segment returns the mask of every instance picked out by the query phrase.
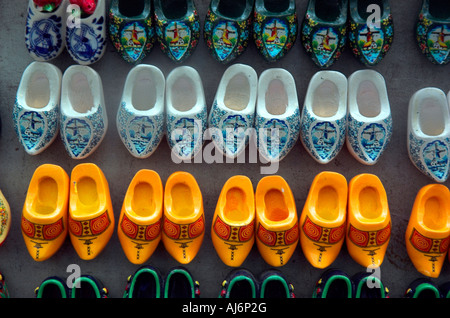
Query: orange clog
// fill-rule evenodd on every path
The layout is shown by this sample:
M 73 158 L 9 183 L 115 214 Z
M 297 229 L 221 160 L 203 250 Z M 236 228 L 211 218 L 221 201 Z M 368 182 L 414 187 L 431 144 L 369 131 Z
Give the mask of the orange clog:
M 347 235 L 346 239 L 347 249 L 351 257 L 359 264 L 365 267 L 379 267 L 382 263 L 390 240 L 391 230 L 391 219 L 386 192 L 379 178 L 372 174 L 361 174 L 353 177 L 349 184 Z
M 293 254 L 298 243 L 299 238 L 298 217 L 294 198 L 291 189 L 285 180 L 280 176 L 273 175 L 262 178 L 257 186 L 255 194 L 256 218 L 256 243 L 259 251 L 264 260 L 271 266 L 278 267 L 285 265 L 289 260 Z
M 300 217 L 300 241 L 303 253 L 310 264 L 316 268 L 325 268 L 332 264 L 338 256 L 340 252 L 345 239 L 345 231 L 347 211 L 347 206 L 348 186 L 346 178 L 342 175 L 335 172 L 325 171 L 317 174 L 312 183 Z
M 221 191 L 216 207 L 211 228 L 211 235 L 213 244 L 217 253 L 221 259 L 226 265 L 234 267 L 240 266 L 245 260 L 253 247 L 255 239 L 255 207 L 253 186 L 251 180 L 245 176 L 234 176 L 227 180 Z
M 72 244 L 79 257 L 84 260 L 91 260 L 98 256 L 108 243 L 113 233 L 115 223 L 109 187 L 108 183 L 101 169 L 96 165 L 92 163 L 85 163 L 77 165 L 73 169 L 71 175 L 69 203 L 69 232 Z
M 161 239 L 161 222 L 163 211 L 163 186 L 159 174 L 152 170 L 142 169 L 137 172 L 131 181 L 127 190 L 122 207 L 117 231 L 120 243 L 126 256 L 131 263 L 136 264 L 141 264 L 149 259 L 157 247 Z
M 43 261 L 48 259 L 58 251 L 64 242 L 67 236 L 67 224 L 69 189 L 69 178 L 66 172 L 60 166 L 49 164 L 43 164 L 36 169 L 30 181 L 22 212 L 21 225 L 21 229 L 25 244 L 32 258 L 36 261 Z
M 205 232 L 205 221 L 202 194 L 196 180 L 190 173 L 184 172 L 174 172 L 167 180 L 164 193 L 163 233 L 162 238 L 163 244 L 170 255 L 181 264 L 186 264 L 191 262 L 197 254 L 202 244 Z
M 2 246 L 8 236 L 10 230 L 11 224 L 11 212 L 9 204 L 1 190 L 0 192 L 0 246 Z
M 415 268 L 422 274 L 436 279 L 440 274 L 449 247 L 450 237 L 450 192 L 448 188 L 441 184 L 431 184 L 421 188 L 416 197 L 412 210 L 405 236 L 407 252 Z

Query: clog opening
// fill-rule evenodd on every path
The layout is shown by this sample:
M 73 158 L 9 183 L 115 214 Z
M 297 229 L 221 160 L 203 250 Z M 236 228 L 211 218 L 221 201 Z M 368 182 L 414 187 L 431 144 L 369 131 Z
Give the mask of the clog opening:
M 443 133 L 445 126 L 445 117 L 441 103 L 437 99 L 433 98 L 427 98 L 423 100 L 423 101 L 418 114 L 419 118 L 419 122 L 420 128 L 425 135 L 432 136 L 437 136 Z M 447 105 L 444 106 L 447 107 Z
M 272 79 L 269 84 L 265 94 L 266 108 L 268 112 L 272 115 L 281 115 L 285 113 L 288 103 L 288 96 L 284 85 L 282 81 L 278 79 Z
M 161 0 L 161 6 L 165 16 L 169 19 L 173 19 L 174 20 L 183 18 L 186 15 L 188 6 L 187 5 L 187 1 L 185 0 Z
M 264 0 L 264 5 L 267 10 L 271 12 L 277 13 L 281 13 L 286 11 L 289 7 L 289 0 Z
M 339 106 L 340 97 L 339 90 L 335 83 L 329 80 L 325 80 L 314 90 L 312 104 L 312 109 L 315 115 L 321 117 L 332 117 L 337 113 Z
M 331 186 L 323 186 L 319 191 L 317 199 L 316 211 L 319 216 L 324 219 L 332 221 L 337 219 L 339 215 L 339 197 L 336 189 Z
M 133 289 L 132 296 L 134 298 L 157 298 L 159 295 L 159 281 L 156 275 L 150 272 L 141 272 L 135 282 Z
M 72 76 L 70 80 L 69 97 L 70 102 L 74 110 L 79 113 L 85 113 L 94 107 L 94 98 L 91 89 L 89 80 L 86 75 L 80 72 L 75 72 Z
M 250 98 L 250 84 L 248 78 L 244 74 L 240 73 L 233 76 L 228 83 L 225 91 L 224 102 L 225 106 L 231 109 L 235 110 L 240 111 L 246 108 L 249 102 Z
M 180 272 L 175 272 L 170 275 L 169 282 L 167 288 L 168 288 L 167 293 L 168 298 L 192 298 L 192 287 L 190 279 L 184 273 Z
M 382 209 L 380 201 L 380 195 L 377 189 L 373 187 L 368 186 L 360 190 L 359 197 L 359 209 L 361 216 L 367 219 L 374 219 L 380 216 Z
M 81 215 L 88 213 L 96 212 L 100 204 L 99 199 L 99 194 L 98 194 L 96 181 L 90 177 L 83 177 L 78 180 L 76 186 L 76 191 L 79 204 L 77 206 L 75 213 L 78 211 Z
M 425 226 L 432 230 L 443 230 L 447 228 L 448 224 L 448 219 L 447 206 L 442 200 L 442 199 L 436 196 L 432 196 L 425 201 L 424 206 L 423 218 L 423 222 Z
M 239 18 L 244 12 L 246 8 L 247 0 L 236 0 L 232 1 L 226 0 L 219 0 L 218 9 L 219 12 L 224 16 L 230 18 Z
M 340 0 L 316 0 L 315 5 L 315 13 L 318 18 L 324 21 L 332 22 L 336 20 L 339 16 L 341 11 L 342 1 Z
M 195 86 L 192 79 L 186 76 L 180 76 L 173 82 L 171 101 L 173 106 L 176 110 L 184 112 L 190 110 L 196 105 L 197 101 L 196 92 Z
M 384 11 L 384 5 L 383 0 L 358 0 L 357 8 L 358 10 L 358 14 L 363 20 L 367 21 L 370 15 L 373 13 L 372 10 L 368 10 L 368 6 L 371 5 L 377 5 L 380 9 L 380 13 L 381 15 Z
M 182 183 L 178 183 L 173 186 L 171 190 L 172 204 L 172 210 L 175 215 L 181 217 L 188 217 L 194 214 L 195 210 L 192 192 L 188 185 Z
M 44 289 L 41 292 L 41 298 L 46 299 L 56 299 L 63 298 L 62 289 L 61 287 L 57 285 L 52 283 L 49 283 L 44 286 L 46 287 L 40 287 Z
M 156 84 L 151 77 L 149 73 L 144 71 L 140 71 L 136 76 L 136 79 L 133 86 L 132 99 L 132 103 L 134 107 L 138 110 L 144 111 L 152 109 L 155 106 L 157 93 L 156 88 Z
M 38 181 L 37 190 L 37 195 L 36 199 L 33 203 L 33 209 L 36 213 L 41 214 L 49 214 L 54 212 L 57 207 L 58 195 L 58 186 L 56 182 L 53 178 L 49 177 L 43 177 Z
M 226 203 L 224 209 L 224 215 L 227 219 L 238 222 L 247 220 L 249 216 L 249 212 L 248 208 L 246 204 L 246 196 L 245 192 L 241 189 L 236 187 L 233 187 L 228 190 L 226 194 Z
M 145 7 L 145 0 L 119 0 L 119 10 L 121 14 L 129 18 L 139 16 L 143 11 Z
M 99 298 L 100 296 L 97 287 L 94 282 L 92 282 L 89 280 L 80 280 L 79 283 L 79 287 L 77 288 L 73 288 L 75 294 L 75 298 L 82 298 L 86 299 L 93 298 Z
M 264 298 L 272 298 L 279 299 L 289 297 L 289 290 L 287 285 L 285 281 L 280 278 L 274 278 L 267 281 L 264 285 Z
M 450 6 L 448 0 L 429 0 L 429 11 L 432 16 L 439 19 L 446 20 L 450 18 Z
M 155 209 L 154 194 L 154 190 L 151 184 L 144 182 L 139 182 L 134 188 L 131 204 L 132 210 L 137 216 L 144 217 L 151 216 Z
M 264 195 L 265 211 L 265 215 L 267 219 L 274 222 L 278 222 L 287 219 L 289 216 L 289 210 L 286 204 L 284 194 L 278 189 L 271 189 Z
M 378 89 L 372 81 L 368 80 L 364 80 L 359 84 L 357 94 L 357 103 L 359 110 L 360 114 L 366 117 L 375 117 L 379 115 L 381 111 L 381 103 Z
M 40 71 L 36 71 L 31 75 L 28 86 L 26 92 L 26 103 L 29 107 L 36 108 L 42 108 L 48 105 L 50 98 L 50 83 L 48 78 L 45 73 Z
M 330 278 L 330 279 L 327 290 L 326 291 L 326 298 L 347 298 L 351 297 L 352 290 L 351 289 L 350 283 L 347 279 L 337 276 L 339 277 Z
M 235 279 L 231 281 L 229 288 L 229 298 L 245 298 L 250 299 L 254 297 L 255 290 L 254 285 L 249 278 L 245 277 L 241 277 Z

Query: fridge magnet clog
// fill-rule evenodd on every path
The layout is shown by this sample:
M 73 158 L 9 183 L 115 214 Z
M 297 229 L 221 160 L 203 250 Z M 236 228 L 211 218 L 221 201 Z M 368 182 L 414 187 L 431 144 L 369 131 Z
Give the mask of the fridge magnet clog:
M 68 210 L 69 188 L 69 178 L 66 172 L 60 166 L 49 164 L 43 164 L 36 169 L 30 181 L 22 211 L 21 222 L 21 230 L 24 241 L 30 256 L 36 261 L 45 261 L 54 255 L 62 246 L 66 238 L 68 231 Z
M 186 172 L 178 171 L 169 176 L 165 186 L 164 195 L 163 233 L 162 238 L 163 243 L 168 253 L 177 261 L 182 264 L 188 264 L 196 257 L 202 244 L 205 233 L 205 219 L 203 205 L 203 200 L 201 191 L 194 176 Z
M 216 207 L 211 228 L 211 236 L 214 247 L 219 257 L 227 266 L 238 267 L 244 262 L 253 247 L 255 240 L 255 204 L 253 186 L 251 181 L 247 176 L 237 175 L 228 179 L 224 185 L 219 196 Z
M 127 283 L 123 297 L 124 298 L 129 298 L 140 299 L 149 298 L 151 299 L 162 298 L 163 294 L 163 278 L 158 268 L 149 265 L 145 265 L 136 270 L 135 274 L 128 276 Z
M 295 298 L 294 287 L 292 283 L 289 283 L 287 279 L 284 274 L 280 271 L 276 269 L 270 269 L 263 272 L 258 278 L 260 283 L 259 290 L 259 298 L 269 298 L 284 299 Z
M 258 89 L 256 111 L 255 126 L 257 137 L 257 145 L 260 155 L 266 160 L 270 162 L 275 162 L 283 160 L 296 144 L 300 133 L 300 113 L 295 80 L 291 73 L 284 69 L 278 68 L 264 70 L 260 76 L 258 84 Z
M 102 80 L 99 74 L 92 68 L 88 66 L 76 65 L 72 65 L 64 72 L 62 80 L 61 101 L 60 133 L 62 141 L 69 156 L 74 159 L 84 159 L 91 155 L 100 145 L 106 133 L 108 126 L 108 121 L 104 97 Z
M 140 1 L 140 0 L 127 1 L 121 0 L 112 0 L 110 3 L 108 24 L 109 34 L 110 38 L 115 49 L 122 58 L 127 62 L 131 64 L 136 64 L 142 61 L 151 51 L 154 45 L 155 39 L 153 20 L 152 4 L 151 0 Z
M 237 63 L 227 68 L 220 81 L 208 119 L 208 125 L 212 133 L 212 140 L 217 150 L 227 157 L 234 159 L 244 152 L 249 142 L 249 131 L 254 125 L 257 94 L 258 78 L 255 70 L 250 66 Z
M 11 228 L 11 219 L 12 219 L 10 206 L 2 191 L 0 189 L 0 246 L 2 246 L 7 238 Z
M 247 49 L 251 34 L 252 20 L 254 0 L 211 0 L 210 5 L 204 23 L 203 35 L 206 44 L 213 58 L 219 62 L 225 64 L 229 63 L 241 55 Z
M 258 281 L 257 280 L 251 271 L 245 268 L 238 268 L 229 272 L 222 283 L 221 289 L 218 298 L 242 299 L 246 299 L 257 298 L 259 295 Z
M 408 112 L 407 145 L 409 157 L 414 166 L 425 175 L 434 181 L 440 183 L 444 182 L 448 179 L 450 162 L 449 157 L 450 125 L 450 113 L 446 95 L 440 88 L 428 87 L 419 90 L 413 94 L 410 100 Z
M 174 156 L 180 160 L 189 160 L 195 157 L 201 151 L 204 141 L 204 136 L 207 125 L 207 109 L 204 91 L 202 81 L 198 72 L 193 68 L 189 66 L 180 66 L 171 71 L 167 77 L 166 82 L 166 130 L 167 140 Z
M 66 26 L 66 11 L 69 0 L 50 0 L 46 1 L 40 0 L 28 0 L 28 11 L 26 20 L 25 39 L 25 44 L 30 55 L 34 60 L 42 62 L 52 60 L 60 55 L 65 48 Z
M 287 54 L 292 48 L 296 42 L 298 31 L 298 21 L 296 9 L 296 4 L 294 0 L 271 1 L 263 0 L 256 0 L 255 4 L 253 26 L 253 38 L 257 48 L 261 55 L 269 62 L 274 62 L 279 60 Z
M 125 83 L 120 104 L 116 117 L 116 125 L 121 141 L 132 156 L 142 159 L 150 157 L 158 147 L 165 133 L 164 117 L 165 111 L 165 79 L 163 74 L 160 69 L 154 66 L 145 64 L 141 64 L 132 68 L 128 74 Z
M 12 116 L 14 129 L 19 140 L 25 151 L 30 155 L 37 155 L 41 153 L 50 146 L 58 135 L 59 129 L 60 104 L 62 73 L 58 67 L 46 62 L 33 62 L 27 66 L 23 74 L 17 92 L 16 99 L 13 107 Z
M 192 55 L 198 45 L 200 36 L 200 24 L 199 17 L 194 0 L 169 0 L 154 0 L 155 12 L 154 14 L 156 34 L 162 51 L 173 61 L 178 63 L 182 63 Z
M 333 160 L 340 152 L 345 142 L 347 117 L 347 78 L 342 73 L 335 71 L 319 71 L 311 79 L 306 94 L 302 111 L 300 139 L 304 147 L 312 157 L 319 163 L 326 164 Z
M 35 294 L 36 298 L 41 299 L 65 299 L 69 297 L 69 290 L 66 283 L 62 278 L 56 276 L 52 276 L 43 280 L 39 286 L 35 290 Z
M 361 63 L 367 66 L 376 66 L 386 56 L 392 45 L 394 37 L 394 22 L 391 11 L 389 0 L 381 0 L 369 2 L 358 0 L 349 0 L 349 15 L 348 32 L 349 44 L 353 54 Z M 380 17 L 377 19 L 370 19 L 371 14 L 370 5 L 377 5 L 380 11 Z
M 69 211 L 69 220 L 68 224 L 70 237 L 73 246 L 79 257 L 83 260 L 91 260 L 95 258 L 103 251 L 113 234 L 115 221 L 108 182 L 102 170 L 96 165 L 92 163 L 82 163 L 74 167 L 71 173 L 70 180 Z
M 142 264 L 149 259 L 156 249 L 161 239 L 161 224 L 163 212 L 163 186 L 159 174 L 152 170 L 142 169 L 137 172 L 131 181 L 125 194 L 119 219 L 117 233 L 123 250 L 128 260 L 134 264 Z
M 385 81 L 383 76 L 379 73 L 373 70 L 360 70 L 352 74 L 348 80 L 348 106 L 347 129 L 347 136 L 346 141 L 347 147 L 356 160 L 365 165 L 373 165 L 378 162 L 388 146 L 392 136 L 393 126 L 393 122 L 390 108 L 390 104 Z
M 298 244 L 299 238 L 299 232 L 297 211 L 294 197 L 290 187 L 283 177 L 275 175 L 263 177 L 258 184 L 255 193 L 256 219 L 256 244 L 260 254 L 267 264 L 273 267 L 280 267 L 286 264 L 291 258 Z
M 351 278 L 347 273 L 342 270 L 332 268 L 325 271 L 321 276 L 316 283 L 315 288 L 313 292 L 312 298 L 319 298 L 338 299 L 352 298 L 354 291 L 354 286 L 353 282 Z
M 446 65 L 450 60 L 450 17 L 449 13 L 450 7 L 450 3 L 445 1 L 423 0 L 421 9 L 416 26 L 416 39 L 420 50 L 431 63 L 438 65 Z
M 347 27 L 348 5 L 348 0 L 309 0 L 308 6 L 301 27 L 301 38 L 303 46 L 306 52 L 315 64 L 321 68 L 327 68 L 334 64 L 340 57 L 345 47 L 347 40 Z
M 73 283 L 73 287 L 69 290 L 70 298 L 81 299 L 104 299 L 109 297 L 109 291 L 102 282 L 96 277 L 89 275 L 81 275 L 75 279 Z
M 376 175 L 364 173 L 356 176 L 351 179 L 349 183 L 348 194 L 348 205 L 346 246 L 349 253 L 353 260 L 362 266 L 367 268 L 371 266 L 378 267 L 382 265 L 390 239 L 392 227 L 387 195 L 381 180 Z
M 421 188 L 417 194 L 411 213 L 405 235 L 405 241 L 408 255 L 416 270 L 425 276 L 435 278 L 439 277 L 442 268 L 448 251 L 450 239 L 450 192 L 448 188 L 441 184 L 430 184 Z
M 10 297 L 8 288 L 7 287 L 5 277 L 1 272 L 0 275 L 0 299 L 4 298 L 8 298 Z
M 348 187 L 346 178 L 337 172 L 325 171 L 317 174 L 312 183 L 300 217 L 299 224 L 300 234 L 299 238 L 303 253 L 310 264 L 316 268 L 325 268 L 331 265 L 338 256 L 340 252 L 345 239 L 345 230 L 347 214 Z
M 79 9 L 71 13 L 75 20 L 67 27 L 66 43 L 66 47 L 70 55 L 75 62 L 81 65 L 89 65 L 95 63 L 101 59 L 105 53 L 107 44 L 106 39 L 107 35 L 106 16 L 106 0 L 99 0 L 91 1 L 96 6 L 88 9 L 90 11 L 82 11 L 85 7 L 81 0 L 70 0 L 71 4 L 79 5 Z
M 193 299 L 200 298 L 200 283 L 194 279 L 190 271 L 186 268 L 181 266 L 173 267 L 166 276 L 164 282 L 164 298 Z
M 439 289 L 434 282 L 427 278 L 420 277 L 416 279 L 409 284 L 404 294 L 403 298 L 409 298 L 436 299 L 441 298 L 441 294 Z

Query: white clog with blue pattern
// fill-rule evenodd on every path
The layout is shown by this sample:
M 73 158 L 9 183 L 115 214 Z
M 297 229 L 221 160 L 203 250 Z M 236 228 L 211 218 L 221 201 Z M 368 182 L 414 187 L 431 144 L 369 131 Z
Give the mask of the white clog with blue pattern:
M 319 71 L 311 78 L 306 95 L 302 112 L 301 129 L 300 137 L 303 145 L 310 155 L 318 162 L 322 164 L 327 164 L 335 158 L 342 148 L 345 142 L 346 131 L 347 103 L 348 84 L 347 79 L 342 73 L 335 71 Z
M 409 157 L 416 168 L 424 174 L 436 182 L 444 182 L 448 179 L 449 173 L 450 121 L 450 113 L 447 98 L 444 92 L 440 89 L 432 87 L 428 87 L 417 91 L 411 98 L 409 103 L 408 118 L 407 145 Z
M 373 165 L 377 163 L 384 152 L 390 141 L 392 134 L 392 118 L 385 80 L 381 74 L 373 70 L 361 70 L 353 73 L 348 79 L 348 103 L 347 134 L 346 143 L 350 152 L 360 163 L 368 165 Z
M 256 71 L 250 66 L 241 64 L 234 64 L 225 71 L 219 84 L 209 116 L 208 122 L 214 144 L 218 151 L 229 158 L 236 158 L 244 151 L 249 141 L 249 134 L 254 125 L 257 92 L 258 78 Z
M 32 62 L 25 70 L 20 81 L 12 114 L 13 118 L 13 124 L 17 135 L 26 152 L 31 155 L 37 155 L 46 149 L 55 139 L 59 130 L 59 108 L 61 89 L 61 84 L 62 74 L 59 68 L 47 62 Z

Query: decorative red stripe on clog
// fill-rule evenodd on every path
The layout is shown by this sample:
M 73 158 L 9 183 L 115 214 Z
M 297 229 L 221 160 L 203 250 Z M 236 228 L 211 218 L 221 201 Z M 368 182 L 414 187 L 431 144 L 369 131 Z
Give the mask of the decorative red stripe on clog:
M 344 236 L 345 232 L 345 223 L 338 227 L 332 228 L 322 227 L 316 224 L 307 216 L 303 225 L 302 229 L 305 235 L 311 240 L 320 243 L 335 244 L 342 240 Z
M 104 232 L 108 228 L 111 223 L 108 212 L 107 210 L 103 214 L 95 218 L 81 221 L 76 221 L 72 219 L 69 214 L 69 230 L 73 235 L 82 237 L 85 236 L 93 236 L 98 235 Z
M 172 222 L 166 218 L 164 220 L 164 227 L 163 229 L 165 234 L 172 239 L 192 239 L 197 237 L 201 235 L 204 231 L 204 219 L 203 215 L 194 222 L 189 224 L 176 224 Z
M 431 238 L 426 237 L 420 233 L 417 229 L 414 228 L 410 237 L 410 241 L 413 247 L 421 252 L 426 253 L 438 253 L 436 254 L 444 253 L 448 250 L 450 241 L 450 236 L 441 239 Z
M 271 231 L 265 228 L 260 224 L 259 225 L 257 231 L 257 236 L 263 244 L 270 246 L 282 246 L 289 245 L 293 244 L 298 241 L 299 236 L 298 227 L 297 221 L 294 226 L 289 229 L 285 231 Z
M 227 224 L 218 216 L 215 221 L 213 229 L 216 234 L 222 239 L 228 241 L 241 242 L 245 242 L 250 240 L 254 235 L 254 221 L 247 225 L 243 226 L 231 226 Z
M 363 247 L 367 247 L 378 246 L 382 245 L 389 241 L 391 230 L 391 222 L 386 227 L 380 230 L 376 231 L 366 231 L 360 230 L 356 228 L 350 224 L 348 235 L 349 239 L 356 245 Z
M 63 232 L 64 228 L 63 220 L 62 218 L 55 222 L 51 224 L 37 224 L 32 222 L 28 220 L 24 217 L 22 217 L 21 226 L 22 230 L 24 234 L 31 238 L 37 239 L 48 240 L 52 240 L 58 237 Z
M 147 241 L 151 241 L 155 239 L 159 236 L 161 227 L 161 222 L 159 219 L 156 223 L 148 225 L 139 225 L 133 222 L 125 215 L 124 215 L 120 226 L 125 235 L 132 239 Z

